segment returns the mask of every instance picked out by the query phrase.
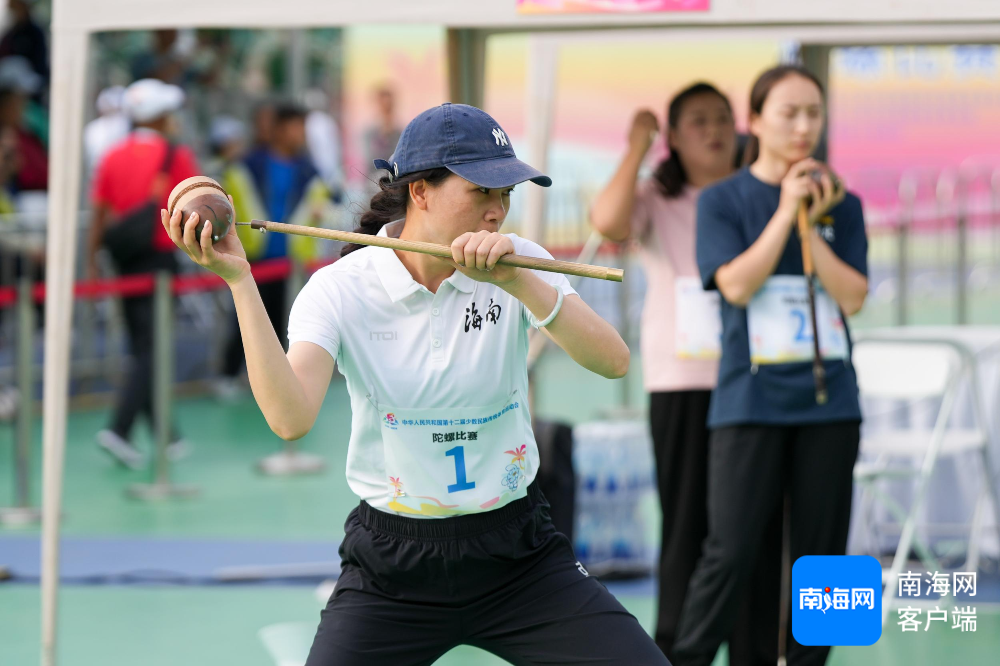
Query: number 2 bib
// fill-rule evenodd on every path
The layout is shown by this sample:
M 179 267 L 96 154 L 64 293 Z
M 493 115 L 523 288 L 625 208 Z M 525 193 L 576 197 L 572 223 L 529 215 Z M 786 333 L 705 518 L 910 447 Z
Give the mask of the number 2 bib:
M 812 361 L 814 355 L 813 328 L 809 308 L 808 287 L 804 276 L 783 275 L 769 277 L 747 306 L 747 317 L 751 363 L 756 364 L 770 364 Z M 825 359 L 845 359 L 848 353 L 846 329 L 838 307 L 820 285 L 816 284 L 816 312 L 821 356 Z
M 390 502 L 386 508 L 402 513 L 429 516 L 447 516 L 481 512 L 499 508 L 511 501 L 527 495 L 527 483 L 534 475 L 525 437 L 529 423 L 525 405 L 516 389 L 506 401 L 485 407 L 459 408 L 398 408 L 380 404 L 370 398 L 380 417 Z

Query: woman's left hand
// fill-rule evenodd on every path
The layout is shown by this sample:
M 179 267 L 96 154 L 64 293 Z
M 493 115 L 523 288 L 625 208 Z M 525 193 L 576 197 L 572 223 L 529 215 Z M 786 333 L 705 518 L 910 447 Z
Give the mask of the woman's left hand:
M 460 271 L 474 280 L 501 285 L 516 280 L 522 269 L 513 266 L 497 265 L 498 260 L 504 255 L 515 254 L 513 242 L 506 236 L 497 232 L 480 231 L 463 233 L 451 243 L 452 259 L 451 263 Z

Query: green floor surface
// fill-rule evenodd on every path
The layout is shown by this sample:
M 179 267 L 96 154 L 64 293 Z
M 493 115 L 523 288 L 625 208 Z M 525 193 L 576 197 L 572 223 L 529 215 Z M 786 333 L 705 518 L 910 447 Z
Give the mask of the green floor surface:
M 67 666 L 215 666 L 235 664 L 242 666 L 274 666 L 256 632 L 263 627 L 279 622 L 304 622 L 307 632 L 318 620 L 319 606 L 308 587 L 203 587 L 199 588 L 67 587 L 61 592 L 59 662 Z M 984 666 L 996 663 L 1000 639 L 1000 618 L 995 609 L 979 609 L 977 632 L 959 632 L 941 624 L 920 632 L 903 634 L 893 622 L 874 646 L 834 648 L 828 666 L 937 666 L 941 665 Z M 4 666 L 32 666 L 39 663 L 39 592 L 36 586 L 0 584 L 0 663 Z M 498 666 L 507 662 L 473 648 L 463 646 L 450 652 L 437 662 L 437 666 Z M 652 597 L 624 596 L 620 600 L 649 630 L 654 612 Z M 721 652 L 715 665 L 728 663 Z
M 131 483 L 150 481 L 151 472 L 124 470 L 95 445 L 95 433 L 107 424 L 106 410 L 71 412 L 67 432 L 62 530 L 65 535 L 239 538 L 286 540 L 340 539 L 347 512 L 358 502 L 346 483 L 345 468 L 350 426 L 350 405 L 344 381 L 334 380 L 315 427 L 299 444 L 302 450 L 323 455 L 329 467 L 323 475 L 292 478 L 271 478 L 260 475 L 253 467 L 260 458 L 278 451 L 283 444 L 270 430 L 249 393 L 233 403 L 221 403 L 209 397 L 175 401 L 175 422 L 194 450 L 191 456 L 173 465 L 172 480 L 199 486 L 202 492 L 197 499 L 147 503 L 126 498 L 125 490 Z M 560 352 L 543 362 L 537 407 L 540 414 L 574 423 L 597 417 L 603 409 L 617 405 L 623 394 L 623 382 L 630 381 L 633 403 L 640 408 L 646 400 L 637 379 L 607 381 L 580 368 Z M 0 507 L 14 498 L 11 486 L 13 428 L 0 427 Z M 32 469 L 32 490 L 36 506 L 40 498 L 41 458 L 41 421 L 35 423 Z M 152 448 L 147 424 L 140 422 L 134 429 L 136 444 L 146 453 Z M 7 527 L 1 533 L 17 533 Z

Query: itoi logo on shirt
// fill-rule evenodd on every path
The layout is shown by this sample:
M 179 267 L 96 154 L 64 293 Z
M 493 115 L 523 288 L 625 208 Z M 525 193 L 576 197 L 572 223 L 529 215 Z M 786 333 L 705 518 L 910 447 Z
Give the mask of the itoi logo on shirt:
M 868 556 L 803 556 L 796 561 L 792 570 L 792 634 L 800 644 L 811 646 L 868 646 L 878 641 L 882 634 L 881 611 L 881 567 L 875 558 Z

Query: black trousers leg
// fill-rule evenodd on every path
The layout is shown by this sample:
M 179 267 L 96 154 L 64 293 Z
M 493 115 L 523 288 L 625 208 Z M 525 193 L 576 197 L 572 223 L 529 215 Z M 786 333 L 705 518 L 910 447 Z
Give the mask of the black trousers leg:
M 285 310 L 285 306 L 288 286 L 287 279 L 263 284 L 259 287 L 262 300 L 272 326 L 277 334 L 283 348 L 287 349 L 287 314 Z
M 399 599 L 388 604 L 362 570 L 353 565 L 345 565 L 338 583 L 353 588 L 336 592 L 324 610 L 305 666 L 429 666 L 461 640 L 454 610 Z
M 704 543 L 703 553 L 692 576 L 680 619 L 674 651 L 676 664 L 704 666 L 711 664 L 720 645 L 733 631 L 760 554 L 763 536 L 781 503 L 783 492 L 785 441 L 788 435 L 787 429 L 763 426 L 736 426 L 713 430 L 710 436 L 708 496 L 708 536 Z M 773 613 L 779 610 L 775 603 Z
M 285 308 L 287 293 L 287 280 L 263 283 L 258 285 L 258 290 L 270 321 L 281 342 L 283 348 L 287 348 L 287 315 Z M 229 336 L 224 353 L 223 368 L 223 374 L 229 377 L 235 377 L 239 372 L 245 361 L 245 354 L 237 316 L 234 311 L 230 319 L 229 326 Z
M 708 442 L 709 433 L 706 424 L 711 391 L 679 391 L 675 392 L 657 392 L 650 394 L 650 424 L 656 467 L 657 482 L 662 512 L 662 537 L 659 566 L 658 593 L 658 609 L 655 634 L 656 643 L 668 658 L 672 660 L 677 627 L 690 579 L 700 555 L 703 542 L 708 532 L 707 502 Z
M 567 539 L 552 526 L 547 503 L 535 484 L 530 485 L 527 496 L 491 513 L 433 520 L 408 518 L 384 513 L 363 504 L 349 515 L 341 548 L 342 575 L 324 612 L 306 666 L 413 666 L 429 664 L 456 644 L 470 644 L 490 651 L 517 666 L 589 665 L 669 666 L 669 662 L 633 616 L 578 563 Z
M 234 377 L 238 374 L 245 359 L 243 345 L 237 316 L 234 311 L 230 316 L 228 324 L 228 335 L 223 357 L 222 374 L 228 377 Z
M 136 418 L 141 411 L 152 417 L 153 334 L 153 298 L 149 296 L 123 299 L 124 316 L 132 357 L 132 362 L 126 381 L 120 389 L 112 419 L 111 429 L 121 437 L 128 439 Z
M 489 614 L 478 608 L 475 617 L 488 617 L 488 626 L 475 626 L 473 637 L 464 641 L 502 657 L 515 666 L 540 666 L 589 664 L 595 666 L 670 666 L 670 663 L 639 623 L 601 583 L 592 577 L 584 577 L 577 571 L 571 550 L 567 547 L 565 555 L 552 557 L 554 563 L 564 562 L 559 568 L 552 567 L 550 574 L 527 585 L 513 588 L 500 599 L 488 599 Z
M 853 485 L 853 469 L 857 458 L 860 438 L 860 424 L 857 421 L 797 427 L 790 454 L 791 524 L 791 550 L 792 562 L 803 555 L 844 555 L 846 551 L 851 513 Z M 817 666 L 826 663 L 830 648 L 821 646 L 802 646 L 795 641 L 789 628 L 788 666 Z
M 736 623 L 728 641 L 729 655 L 729 666 L 775 666 L 778 656 L 780 613 L 780 593 L 783 515 L 783 498 L 772 514 L 762 536 L 756 564 L 737 617 Z

